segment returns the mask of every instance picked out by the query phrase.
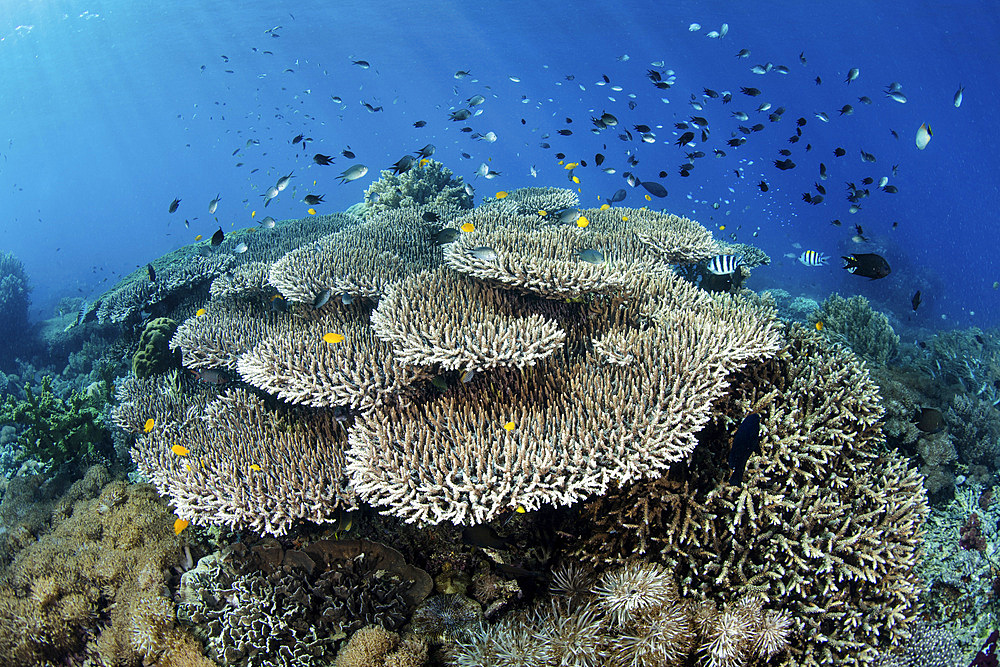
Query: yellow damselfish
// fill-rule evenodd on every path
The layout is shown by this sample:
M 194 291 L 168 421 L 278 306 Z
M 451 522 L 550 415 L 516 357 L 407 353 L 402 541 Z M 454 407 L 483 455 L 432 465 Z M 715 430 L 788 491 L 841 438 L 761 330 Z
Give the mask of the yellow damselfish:
M 205 315 L 207 312 L 206 308 L 201 308 L 197 310 L 196 315 L 196 316 L 200 317 Z
M 184 446 L 177 444 L 171 445 L 171 451 L 176 455 L 180 456 L 184 456 L 188 455 L 190 450 Z
M 824 327 L 824 323 L 821 321 L 817 321 L 815 325 L 817 331 L 822 331 Z
M 155 423 L 154 418 L 150 418 L 146 420 L 143 429 L 145 433 L 151 432 L 154 427 Z
M 576 223 L 579 228 L 583 228 L 589 225 L 589 221 L 586 217 L 581 215 L 577 220 L 577 223 Z
M 330 332 L 323 335 L 323 340 L 329 344 L 335 344 L 343 341 L 346 338 L 341 334 Z
M 500 191 L 496 193 L 496 199 L 503 199 L 507 197 L 509 193 L 505 191 Z
M 177 518 L 174 523 L 174 528 L 175 534 L 179 535 L 180 533 L 190 525 L 189 521 L 183 519 Z
M 199 235 L 196 235 L 195 239 L 194 239 L 196 242 L 202 240 L 203 236 L 201 234 L 197 234 Z
M 513 430 L 514 430 L 515 426 L 514 422 L 512 421 L 507 421 L 503 426 L 504 429 L 509 432 Z
M 316 210 L 313 208 L 309 208 L 306 212 L 310 215 L 316 215 Z
M 599 210 L 606 210 L 610 208 L 610 205 L 606 203 L 604 205 L 603 203 Z
M 470 233 L 474 231 L 474 225 L 470 222 L 465 222 L 460 228 L 462 232 Z
M 249 468 L 253 471 L 257 471 L 257 472 L 261 471 L 261 467 L 259 465 L 255 464 L 251 464 Z

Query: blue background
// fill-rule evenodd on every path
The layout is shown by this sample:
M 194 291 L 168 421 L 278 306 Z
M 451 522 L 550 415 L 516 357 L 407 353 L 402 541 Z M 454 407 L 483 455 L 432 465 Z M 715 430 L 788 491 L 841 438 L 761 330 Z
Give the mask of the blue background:
M 343 209 L 358 201 L 382 168 L 429 142 L 437 145 L 436 157 L 476 187 L 477 199 L 520 186 L 571 186 L 554 152 L 591 166 L 577 169 L 582 205 L 595 206 L 621 186 L 630 191 L 623 205 L 650 205 L 697 219 L 723 238 L 753 243 L 772 255 L 773 264 L 753 272 L 750 288 L 775 287 L 820 298 L 832 291 L 866 295 L 900 322 L 931 326 L 995 326 L 1000 319 L 997 256 L 1000 53 L 1000 13 L 991 2 L 769 2 L 765 3 L 343 2 L 47 2 L 8 0 L 0 11 L 3 104 L 0 114 L 0 247 L 22 259 L 34 284 L 33 316 L 46 317 L 61 296 L 97 296 L 126 273 L 202 234 L 254 225 L 251 212 L 281 219 L 306 215 L 305 193 L 325 194 L 320 213 Z M 885 280 L 869 281 L 841 270 L 839 254 L 878 251 L 894 270 Z M 848 213 L 844 182 L 885 175 L 900 193 L 873 192 L 856 215 Z M 673 124 L 693 115 L 709 118 L 712 137 L 697 148 L 678 148 Z M 662 182 L 670 195 L 648 202 L 622 179 L 627 151 L 636 153 L 638 178 Z M 730 115 L 738 109 L 766 125 L 737 149 L 723 145 L 741 123 Z M 480 116 L 456 124 L 447 115 L 477 92 L 487 97 Z M 675 86 L 660 91 L 644 76 L 652 61 L 676 72 Z M 654 144 L 618 140 L 619 131 L 640 122 L 654 127 Z M 807 267 L 786 256 L 810 248 L 833 256 L 830 267 Z M 264 210 L 259 194 L 290 171 L 294 185 Z M 356 162 L 370 166 L 367 177 L 341 186 L 335 176 Z M 607 110 L 620 118 L 620 126 L 592 135 L 590 120 Z M 788 109 L 777 124 L 754 110 L 763 100 Z M 796 169 L 781 173 L 771 164 L 780 148 L 790 148 Z M 800 200 L 818 181 L 827 188 L 826 202 L 815 207 Z M 691 150 L 707 151 L 688 179 L 677 172 Z M 926 151 L 917 151 L 913 136 L 924 121 L 935 133 Z M 751 66 L 768 62 L 787 65 L 789 73 L 752 74 Z M 701 97 L 705 87 L 735 93 L 731 104 Z M 882 92 L 895 80 L 909 99 L 900 105 Z M 489 144 L 458 130 L 466 125 L 499 138 Z M 483 162 L 503 175 L 490 181 L 474 177 Z M 592 165 L 598 151 L 618 173 L 606 175 Z M 788 144 L 799 116 L 807 120 L 800 143 Z M 312 164 L 314 152 L 337 156 L 333 167 Z M 870 244 L 852 243 L 853 224 L 862 225 Z M 290 142 L 300 133 L 315 140 L 304 150 Z M 909 300 L 918 288 L 925 303 L 913 314 Z M 960 84 L 967 88 L 961 109 L 951 102 Z M 760 88 L 760 98 L 740 95 L 740 85 Z M 222 198 L 214 221 L 207 204 L 218 193 Z M 705 36 L 725 23 L 730 27 L 724 39 Z M 688 105 L 692 93 L 706 103 L 702 112 Z M 875 165 L 860 161 L 861 149 L 877 156 Z M 843 81 L 852 66 L 861 70 L 853 84 Z M 384 107 L 378 114 L 365 111 L 362 100 Z M 177 214 L 166 212 L 174 196 L 182 200 Z M 847 102 L 856 109 L 850 117 L 835 111 Z M 820 161 L 829 168 L 829 180 L 818 179 Z M 369 70 L 351 64 L 351 58 L 370 61 Z M 820 110 L 831 115 L 829 124 L 814 118 Z M 746 60 L 734 57 L 741 47 L 752 51 Z M 835 146 L 844 146 L 848 155 L 834 159 Z M 727 151 L 726 158 L 712 158 L 713 147 Z M 767 194 L 756 187 L 762 178 L 771 185 Z M 356 160 L 339 155 L 349 145 Z

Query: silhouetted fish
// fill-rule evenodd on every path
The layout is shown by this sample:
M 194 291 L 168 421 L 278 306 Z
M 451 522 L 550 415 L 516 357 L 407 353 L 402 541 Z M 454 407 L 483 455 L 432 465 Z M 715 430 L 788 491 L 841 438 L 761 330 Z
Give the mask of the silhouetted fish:
M 741 486 L 746 463 L 751 455 L 760 452 L 760 416 L 755 413 L 749 413 L 738 428 L 734 437 L 728 460 L 729 467 L 734 470 L 728 484 Z

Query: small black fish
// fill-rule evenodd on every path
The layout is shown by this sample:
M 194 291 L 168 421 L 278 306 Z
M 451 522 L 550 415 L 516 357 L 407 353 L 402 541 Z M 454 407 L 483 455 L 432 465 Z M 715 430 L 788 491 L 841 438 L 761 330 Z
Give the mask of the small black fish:
M 649 125 L 642 124 L 633 125 L 633 129 L 641 133 L 647 133 L 652 131 Z
M 224 234 L 221 227 L 212 235 L 210 242 L 212 246 L 218 246 L 223 242 L 224 238 Z
M 156 274 L 153 266 L 150 262 L 146 267 L 148 272 L 149 282 L 156 282 Z
M 439 219 L 439 215 L 432 211 L 426 211 L 421 216 L 424 221 L 429 222 L 437 222 Z
M 834 156 L 839 157 L 843 156 L 846 154 L 846 150 L 840 147 L 836 147 L 834 151 Z
M 348 147 L 340 152 L 342 153 L 342 154 L 345 158 L 349 159 L 353 159 L 357 156 L 350 149 L 350 147 Z
M 294 145 L 299 143 L 304 139 L 304 135 L 302 134 L 298 134 L 293 138 L 292 143 Z
M 445 227 L 434 234 L 432 238 L 435 245 L 445 245 L 454 241 L 459 237 L 459 230 L 449 227 Z
M 866 162 L 872 163 L 876 162 L 876 157 L 872 154 L 862 150 L 860 151 L 863 161 Z
M 822 84 L 822 80 L 820 76 L 816 76 L 818 77 L 815 77 L 815 81 L 816 85 L 820 85 Z
M 747 461 L 752 454 L 760 452 L 760 416 L 756 413 L 750 413 L 743 420 L 734 436 L 732 445 L 728 460 L 728 465 L 733 472 L 729 481 L 731 485 L 741 485 Z
M 324 195 L 315 195 L 309 194 L 304 197 L 304 201 L 306 204 L 311 206 L 323 203 L 324 199 Z
M 888 185 L 883 188 L 883 192 L 893 194 L 898 193 L 898 189 L 896 186 L 892 185 Z
M 175 198 L 170 204 L 168 209 L 168 213 L 174 213 L 178 208 L 179 204 L 181 200 L 179 198 Z
M 921 302 L 921 291 L 917 290 L 913 296 L 911 300 L 912 307 L 915 313 L 916 312 Z
M 779 154 L 786 157 L 791 155 L 791 151 L 787 149 L 781 149 L 777 152 L 779 152 Z
M 625 189 L 618 189 L 608 200 L 609 203 L 617 203 L 623 201 L 626 197 L 627 193 Z
M 767 182 L 762 180 L 758 184 L 759 189 L 763 192 L 768 192 L 769 188 L 769 186 Z
M 797 118 L 796 125 L 800 127 L 807 125 L 807 119 L 803 117 Z
M 332 164 L 333 157 L 317 153 L 313 157 L 313 161 L 317 164 L 323 166 L 327 166 Z
M 944 427 L 944 422 L 943 415 L 940 410 L 933 408 L 928 408 L 917 408 L 913 417 L 912 421 L 920 431 L 930 434 L 934 434 L 940 432 Z
M 762 93 L 760 90 L 752 87 L 741 87 L 741 93 L 750 96 L 758 96 Z
M 555 157 L 560 160 L 566 159 L 564 158 L 567 156 L 563 153 L 559 152 L 555 154 Z
M 774 166 L 781 170 L 789 170 L 795 168 L 795 163 L 790 159 L 783 160 L 774 160 Z
M 326 288 L 317 294 L 314 299 L 313 306 L 315 309 L 319 309 L 326 305 L 329 301 L 332 294 L 332 290 L 330 288 Z
M 674 144 L 678 146 L 683 146 L 693 140 L 695 136 L 694 132 L 689 131 L 682 134 Z
M 884 258 L 877 254 L 871 253 L 861 253 L 848 256 L 841 257 L 845 262 L 844 268 L 854 275 L 870 278 L 872 280 L 883 278 L 887 276 L 891 273 L 891 269 L 888 263 Z
M 426 126 L 427 122 L 423 120 L 419 120 L 413 123 L 413 127 L 417 128 L 421 128 Z
M 667 191 L 660 183 L 648 181 L 643 181 L 640 185 L 644 188 L 652 195 L 659 198 L 667 197 Z
M 364 69 L 368 69 L 370 67 L 370 63 L 368 61 L 362 60 L 354 60 L 353 59 L 352 64 L 356 65 Z
M 605 161 L 605 157 L 603 154 L 597 153 L 595 156 L 595 164 L 596 166 L 600 166 Z
M 568 136 L 573 134 L 572 130 L 566 129 L 565 128 L 557 131 L 557 133 L 563 136 Z

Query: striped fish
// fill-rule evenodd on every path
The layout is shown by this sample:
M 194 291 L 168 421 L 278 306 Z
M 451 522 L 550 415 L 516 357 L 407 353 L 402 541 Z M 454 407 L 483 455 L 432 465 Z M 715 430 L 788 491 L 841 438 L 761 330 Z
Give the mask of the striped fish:
M 798 259 L 803 265 L 810 266 L 822 266 L 827 264 L 830 258 L 825 255 L 812 250 L 807 250 L 802 253 Z
M 739 265 L 739 259 L 736 255 L 729 254 L 725 255 L 718 255 L 712 258 L 708 263 L 707 268 L 709 272 L 715 275 L 729 275 L 735 273 Z

